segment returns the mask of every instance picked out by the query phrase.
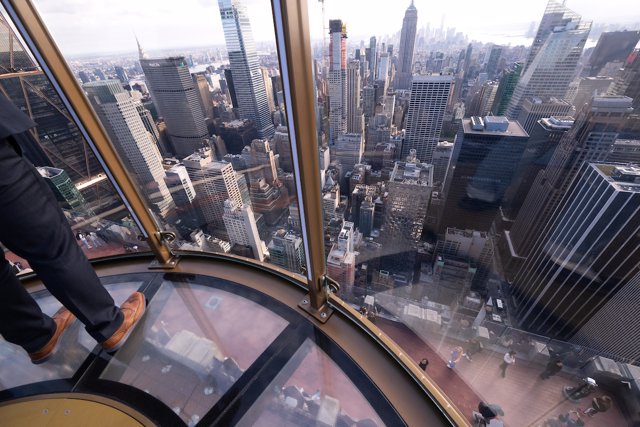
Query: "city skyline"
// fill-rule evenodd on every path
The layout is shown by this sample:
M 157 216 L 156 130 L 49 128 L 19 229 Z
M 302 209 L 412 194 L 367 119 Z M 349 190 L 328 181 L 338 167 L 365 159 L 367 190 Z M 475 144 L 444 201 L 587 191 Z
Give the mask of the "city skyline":
M 121 8 L 111 1 L 108 5 L 80 3 L 76 0 L 55 1 L 46 0 L 36 2 L 36 7 L 47 23 L 51 32 L 64 53 L 71 56 L 135 52 L 134 33 L 149 51 L 225 45 L 216 1 L 188 0 L 177 11 L 173 5 L 150 1 L 124 2 Z M 492 8 L 472 8 L 462 0 L 440 4 L 417 0 L 414 7 L 425 12 L 418 16 L 418 32 L 428 24 L 432 30 L 440 28 L 444 14 L 444 29 L 453 28 L 468 35 L 471 41 L 504 44 L 530 44 L 532 39 L 519 37 L 529 31 L 534 22 L 534 31 L 546 5 L 545 0 L 523 3 L 514 8 L 512 2 L 501 0 L 494 3 Z M 341 19 L 348 25 L 352 41 L 368 40 L 374 34 L 382 41 L 391 36 L 399 35 L 404 13 L 411 1 L 396 8 L 388 8 L 384 14 L 374 14 L 365 20 L 361 19 L 363 3 L 325 2 L 325 32 L 320 19 L 310 19 L 311 35 L 314 42 L 322 42 L 323 36 L 328 38 L 328 19 Z M 567 6 L 580 12 L 584 21 L 594 21 L 594 26 L 613 24 L 629 29 L 636 28 L 640 20 L 625 12 L 625 0 L 611 0 L 606 9 L 600 10 L 600 0 L 570 1 Z M 246 4 L 256 43 L 268 42 L 275 48 L 272 20 L 263 18 L 271 15 L 270 1 L 248 0 Z M 319 2 L 309 2 L 309 17 L 322 17 L 322 10 Z M 386 2 L 366 2 L 366 7 L 376 10 L 383 8 Z M 502 21 L 511 24 L 501 27 L 493 19 L 498 10 Z M 179 20 L 181 10 L 198 11 Z M 97 34 L 101 34 L 100 38 L 77 37 L 78 34 Z M 493 32 L 486 31 L 488 21 L 492 22 Z M 588 47 L 595 45 L 596 39 L 587 42 Z M 166 26 L 176 31 L 159 31 Z M 82 14 L 83 19 L 74 19 L 75 14 Z M 151 16 L 142 22 L 138 16 Z M 457 14 L 446 12 L 457 9 Z M 534 19 L 522 20 L 526 16 Z

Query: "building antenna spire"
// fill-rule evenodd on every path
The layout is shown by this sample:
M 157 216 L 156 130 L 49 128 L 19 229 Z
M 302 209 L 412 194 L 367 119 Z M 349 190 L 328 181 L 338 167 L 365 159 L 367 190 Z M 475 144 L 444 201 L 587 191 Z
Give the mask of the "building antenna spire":
M 141 46 L 136 34 L 134 32 L 134 37 L 135 37 L 138 49 L 139 57 L 139 59 L 145 59 L 148 57 Z

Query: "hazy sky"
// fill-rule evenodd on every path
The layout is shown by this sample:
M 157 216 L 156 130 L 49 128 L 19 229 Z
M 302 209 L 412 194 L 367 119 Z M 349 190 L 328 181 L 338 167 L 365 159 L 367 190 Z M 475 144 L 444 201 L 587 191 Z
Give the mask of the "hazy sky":
M 225 44 L 216 0 L 125 0 L 33 0 L 65 55 L 108 52 L 135 51 L 134 31 L 146 50 Z M 418 28 L 430 23 L 432 28 L 439 27 L 444 16 L 444 27 L 453 27 L 468 34 L 472 39 L 487 42 L 506 34 L 523 34 L 534 20 L 537 24 L 546 6 L 547 0 L 493 0 L 486 2 L 464 0 L 416 0 L 415 5 L 418 10 Z M 341 19 L 346 22 L 350 41 L 368 40 L 371 35 L 382 37 L 400 30 L 403 14 L 410 1 L 352 0 L 325 0 L 326 19 Z M 568 0 L 568 6 L 582 15 L 583 19 L 601 23 L 631 24 L 640 22 L 640 3 L 635 0 Z M 245 0 L 256 41 L 273 41 L 273 27 L 270 0 Z M 312 37 L 320 39 L 323 31 L 321 6 L 317 0 L 309 0 Z

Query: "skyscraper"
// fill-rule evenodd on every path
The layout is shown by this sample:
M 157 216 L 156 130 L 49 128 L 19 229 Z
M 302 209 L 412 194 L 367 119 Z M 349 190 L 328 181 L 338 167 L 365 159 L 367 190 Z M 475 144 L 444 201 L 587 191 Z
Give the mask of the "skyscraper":
M 283 229 L 279 229 L 274 233 L 271 241 L 268 246 L 270 262 L 293 272 L 300 273 L 305 263 L 304 248 L 302 239 L 294 234 Z
M 363 119 L 363 112 L 361 107 L 360 98 L 361 79 L 360 78 L 360 64 L 357 60 L 349 61 L 347 75 L 347 133 L 363 133 L 364 120 Z
M 489 79 L 493 79 L 496 75 L 499 70 L 498 69 L 499 62 L 502 54 L 503 48 L 502 46 L 496 45 L 491 48 L 491 49 L 487 63 L 486 67 L 486 71 Z
M 616 63 L 623 64 L 635 47 L 640 39 L 640 31 L 635 30 L 631 31 L 623 31 L 605 32 L 601 34 L 595 47 L 592 52 L 583 74 L 591 77 L 602 76 L 601 72 L 608 63 Z M 613 69 L 621 67 L 618 66 Z
M 88 207 L 85 200 L 81 194 L 71 181 L 69 177 L 65 171 L 61 169 L 50 167 L 37 167 L 38 171 L 55 195 L 57 200 L 61 203 L 63 207 L 85 215 L 95 215 Z
M 135 175 L 139 185 L 141 185 L 148 200 L 165 219 L 174 214 L 175 207 L 168 189 L 164 180 L 164 170 L 160 153 L 151 135 L 147 130 L 137 110 L 135 102 L 123 88 L 119 80 L 103 80 L 88 83 L 83 86 L 93 107 L 96 111 L 116 148 L 121 157 L 128 166 L 129 171 Z
M 173 57 L 161 59 L 147 59 L 143 52 L 140 48 L 140 63 L 145 75 L 150 94 L 159 113 L 164 118 L 167 128 L 167 133 L 172 143 L 178 157 L 186 157 L 202 146 L 203 142 L 209 136 L 203 113 L 199 92 L 193 81 L 184 57 Z
M 369 82 L 372 82 L 377 76 L 376 71 L 377 73 L 377 60 L 378 56 L 377 47 L 377 41 L 375 36 L 371 36 L 369 44 L 369 56 L 368 60 L 369 64 Z
M 417 22 L 417 10 L 414 5 L 412 0 L 411 4 L 406 10 L 401 31 L 399 48 L 398 53 L 398 66 L 394 86 L 395 89 L 409 89 L 410 87 L 413 64 L 413 56 L 416 36 Z
M 522 75 L 515 89 L 506 113 L 509 118 L 517 119 L 525 99 L 531 96 L 564 98 L 574 75 L 591 27 L 591 22 L 580 22 L 580 16 L 563 7 L 559 6 L 567 11 L 567 19 L 563 18 L 563 23 L 556 25 L 548 32 L 544 29 L 548 18 L 546 12 L 540 25 L 538 36 L 544 36 L 544 40 L 538 50 L 539 39 L 535 39 L 530 52 L 536 51 L 535 57 L 530 55 Z M 555 4 L 554 0 L 550 1 L 549 5 Z
M 492 109 L 493 115 L 503 116 L 506 112 L 516 86 L 520 78 L 523 65 L 520 63 L 514 63 L 505 71 L 500 79 L 498 88 L 495 97 Z
M 343 134 L 347 131 L 347 119 L 348 115 L 347 94 L 347 78 L 346 27 L 341 20 L 330 20 L 330 55 L 329 76 L 328 80 L 329 88 L 329 132 L 330 144 L 334 144 L 339 136 Z
M 556 98 L 543 99 L 535 97 L 524 100 L 521 112 L 517 119 L 526 132 L 530 134 L 535 127 L 540 119 L 544 118 L 564 116 L 570 116 L 574 115 L 575 111 L 570 103 Z
M 407 115 L 405 139 L 402 146 L 401 158 L 406 158 L 412 150 L 416 150 L 417 157 L 421 162 L 428 163 L 432 162 L 433 153 L 439 141 L 445 112 L 453 84 L 453 77 L 444 75 L 433 75 L 431 76 L 414 76 L 411 85 L 411 93 Z
M 219 6 L 234 86 L 241 118 L 253 120 L 260 138 L 270 138 L 275 131 L 271 118 L 265 84 L 260 68 L 254 42 L 249 18 L 244 4 L 239 0 L 218 0 Z
M 558 205 L 558 212 L 552 221 L 545 223 L 528 258 L 514 280 L 514 296 L 517 303 L 517 319 L 522 328 L 547 336 L 563 340 L 570 338 L 582 326 L 640 271 L 640 168 L 620 165 L 585 163 L 579 169 L 573 182 L 567 189 Z M 611 330 L 608 334 L 615 334 L 619 331 Z
M 561 198 L 567 191 L 583 163 L 604 161 L 623 128 L 630 124 L 629 117 L 632 111 L 630 98 L 617 96 L 595 97 L 590 106 L 586 107 L 578 114 L 571 130 L 565 133 L 554 152 L 547 167 L 539 173 L 531 187 L 511 230 L 511 238 L 515 252 L 521 257 L 527 257 L 541 231 L 551 220 Z
M 510 121 L 502 116 L 488 116 L 483 118 L 474 116 L 469 119 L 464 119 L 455 143 L 449 170 L 444 189 L 446 201 L 444 210 L 445 214 L 440 223 L 440 228 L 443 232 L 449 227 L 461 229 L 471 229 L 481 231 L 489 231 L 505 192 L 511 182 L 529 136 L 516 121 Z
M 265 243 L 260 238 L 257 227 L 256 222 L 251 206 L 239 204 L 231 198 L 224 201 L 224 210 L 223 219 L 229 241 L 233 245 L 242 245 L 250 248 L 255 259 L 259 261 L 264 261 L 266 256 L 267 250 Z

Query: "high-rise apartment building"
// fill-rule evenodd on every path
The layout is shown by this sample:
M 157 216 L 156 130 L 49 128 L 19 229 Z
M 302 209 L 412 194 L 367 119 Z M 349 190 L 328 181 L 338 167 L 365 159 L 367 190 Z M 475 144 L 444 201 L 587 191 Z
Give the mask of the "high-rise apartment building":
M 347 133 L 363 133 L 364 121 L 363 113 L 360 100 L 361 85 L 360 70 L 360 64 L 358 60 L 349 61 L 347 72 Z
M 567 10 L 567 17 L 562 20 L 562 24 L 554 25 L 548 32 L 545 28 L 548 17 L 546 11 L 530 52 L 536 52 L 534 57 L 530 55 L 522 75 L 516 86 L 508 107 L 506 115 L 512 119 L 518 119 L 524 100 L 530 97 L 548 97 L 565 98 L 569 85 L 573 79 L 574 75 L 591 27 L 591 22 L 581 22 L 580 17 L 562 6 L 557 5 Z M 544 38 L 541 45 L 538 40 L 539 36 Z M 555 1 L 551 0 L 548 5 L 554 5 Z
M 558 211 L 552 220 L 544 224 L 529 256 L 515 278 L 513 283 L 514 295 L 517 305 L 517 316 L 520 326 L 530 331 L 557 339 L 566 340 L 574 334 L 640 271 L 640 168 L 622 165 L 598 164 L 584 162 L 558 204 Z M 615 334 L 619 331 L 611 330 L 607 334 Z
M 461 128 L 457 136 L 444 189 L 446 200 L 443 217 L 440 223 L 440 228 L 443 232 L 448 228 L 468 229 L 488 232 L 497 213 L 505 192 L 511 183 L 517 165 L 520 160 L 529 136 L 517 121 L 509 121 L 505 116 L 487 116 L 483 118 L 474 116 L 469 119 L 463 119 Z
M 445 75 L 432 75 L 430 76 L 414 76 L 411 85 L 411 92 L 407 114 L 405 139 L 403 143 L 401 157 L 406 158 L 412 150 L 416 150 L 416 156 L 423 163 L 432 163 L 433 153 L 440 139 L 444 116 L 453 85 L 453 77 Z
M 129 171 L 133 173 L 149 201 L 165 219 L 174 213 L 175 206 L 165 183 L 161 155 L 151 135 L 147 130 L 139 114 L 134 101 L 128 92 L 124 90 L 119 80 L 103 80 L 88 83 L 83 86 L 93 107 L 97 113 L 122 159 L 129 167 Z
M 269 138 L 274 134 L 275 130 L 272 122 L 264 79 L 260 69 L 247 10 L 241 0 L 218 0 L 227 49 L 236 97 L 238 102 L 238 110 L 241 118 L 252 120 L 256 127 L 259 138 Z
M 417 24 L 417 11 L 412 0 L 411 4 L 405 12 L 400 37 L 400 43 L 398 53 L 398 64 L 395 77 L 394 88 L 398 90 L 405 90 L 410 88 L 413 66 L 413 56 L 416 36 Z
M 330 145 L 334 144 L 340 135 L 346 133 L 347 129 L 347 118 L 349 114 L 347 102 L 347 64 L 346 41 L 347 36 L 346 27 L 341 20 L 331 20 L 329 24 L 330 26 L 330 59 L 328 83 L 329 87 L 329 135 Z
M 209 137 L 208 131 L 205 121 L 200 94 L 195 85 L 184 57 L 176 57 L 153 59 L 147 59 L 141 50 L 140 55 L 140 61 L 151 96 L 160 115 L 164 118 L 167 128 L 167 132 L 178 157 L 186 157 L 202 146 L 204 141 Z

